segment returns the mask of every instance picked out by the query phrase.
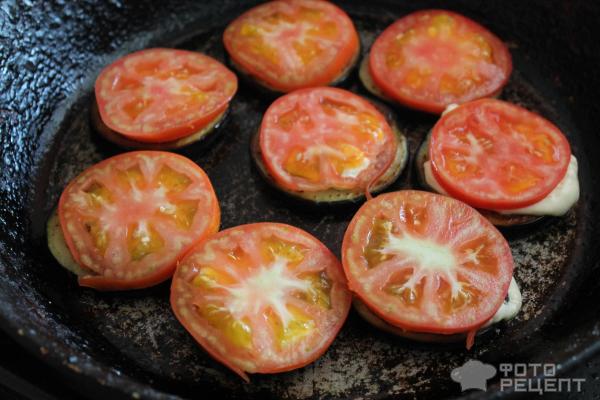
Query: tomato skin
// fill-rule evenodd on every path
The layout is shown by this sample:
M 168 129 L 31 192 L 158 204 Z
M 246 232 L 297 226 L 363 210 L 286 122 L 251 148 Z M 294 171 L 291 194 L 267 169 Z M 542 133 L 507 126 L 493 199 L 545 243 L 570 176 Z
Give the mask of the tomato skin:
M 378 89 L 386 96 L 410 108 L 434 114 L 441 114 L 450 103 L 461 103 L 483 97 L 493 97 L 498 95 L 509 80 L 512 70 L 512 58 L 505 44 L 486 28 L 474 21 L 457 13 L 446 10 L 435 9 L 414 12 L 401 18 L 388 27 L 375 41 L 369 54 L 369 72 Z M 398 85 L 389 78 L 379 65 L 377 53 L 384 54 L 386 37 L 394 35 L 396 30 L 405 31 L 418 24 L 420 19 L 426 16 L 436 16 L 438 15 L 447 15 L 453 17 L 468 29 L 478 33 L 487 40 L 492 49 L 495 58 L 494 63 L 501 69 L 503 74 L 501 80 L 485 89 L 480 89 L 478 94 L 467 93 L 450 101 L 443 101 L 418 97 L 403 93 L 397 89 Z
M 454 329 L 445 329 L 435 325 L 415 325 L 403 323 L 396 320 L 390 319 L 389 315 L 377 308 L 369 304 L 371 303 L 366 296 L 360 294 L 351 287 L 350 290 L 352 290 L 354 295 L 361 301 L 367 305 L 368 310 L 392 326 L 399 328 L 408 332 L 423 333 L 446 335 L 453 335 L 461 333 L 465 333 L 476 332 L 482 328 L 493 315 L 485 321 L 474 324 L 464 328 Z M 467 342 L 467 350 L 472 347 L 474 340 L 469 344 Z
M 303 367 L 313 362 L 325 353 L 337 335 L 344 323 L 349 312 L 351 301 L 342 269 L 336 257 L 328 250 L 326 246 L 311 235 L 300 229 L 286 224 L 262 222 L 249 224 L 226 229 L 211 237 L 206 238 L 194 246 L 180 262 L 172 281 L 170 300 L 173 311 L 177 318 L 184 327 L 211 357 L 229 368 L 248 382 L 249 378 L 247 372 L 266 374 L 284 372 Z M 300 236 L 311 242 L 311 252 L 321 252 L 320 257 L 332 264 L 325 267 L 334 283 L 331 295 L 332 309 L 324 312 L 331 315 L 315 318 L 334 318 L 335 323 L 327 323 L 320 335 L 326 337 L 326 341 L 319 343 L 317 350 L 307 350 L 306 355 L 299 355 L 294 363 L 280 361 L 281 365 L 274 361 L 272 357 L 285 357 L 276 355 L 279 350 L 271 348 L 265 348 L 260 354 L 267 352 L 276 354 L 270 356 L 271 360 L 268 366 L 257 364 L 260 360 L 250 358 L 246 362 L 253 365 L 253 369 L 244 368 L 232 360 L 245 359 L 249 356 L 226 343 L 224 338 L 216 337 L 209 328 L 204 335 L 199 332 L 197 326 L 202 326 L 205 330 L 207 322 L 198 315 L 189 313 L 189 306 L 197 306 L 196 293 L 188 280 L 191 274 L 184 270 L 195 264 L 191 260 L 199 255 L 206 246 L 210 246 L 212 255 L 220 251 L 215 244 L 221 242 L 227 243 L 233 237 L 249 237 L 249 232 L 269 229 L 269 233 L 274 231 L 285 232 L 291 232 L 292 238 Z M 214 343 L 215 338 L 220 343 L 217 347 Z M 225 350 L 218 351 L 219 346 Z M 208 334 L 211 340 L 206 339 Z M 246 278 L 254 276 L 249 274 Z M 253 330 L 258 327 L 253 326 Z M 234 357 L 233 352 L 237 352 Z
M 313 0 L 290 0 L 286 1 L 273 1 L 261 4 L 245 12 L 234 20 L 226 29 L 223 35 L 223 42 L 226 50 L 234 62 L 241 67 L 243 71 L 256 79 L 270 90 L 286 93 L 297 89 L 328 85 L 335 81 L 352 63 L 358 54 L 360 45 L 360 40 L 352 21 L 344 11 L 332 3 Z M 346 28 L 344 43 L 333 59 L 326 64 L 322 63 L 309 71 L 309 76 L 303 79 L 298 79 L 294 82 L 286 82 L 281 75 L 265 73 L 266 69 L 276 69 L 280 67 L 269 60 L 261 60 L 260 66 L 248 61 L 238 53 L 246 51 L 248 46 L 239 43 L 244 22 L 253 20 L 257 16 L 261 16 L 271 9 L 275 13 L 291 12 L 296 15 L 301 7 L 313 7 L 327 13 L 329 17 L 336 19 L 340 25 Z M 289 41 L 282 47 L 290 51 L 292 46 L 289 40 L 294 34 L 284 34 Z M 248 51 L 250 55 L 256 61 L 259 56 Z
M 462 105 L 442 116 L 432 130 L 429 152 L 433 174 L 436 180 L 448 194 L 474 207 L 486 210 L 510 210 L 529 206 L 542 200 L 555 188 L 565 175 L 568 169 L 571 151 L 569 142 L 559 129 L 549 121 L 538 115 L 514 104 L 494 99 L 479 99 Z M 505 193 L 503 197 L 484 197 L 479 191 L 469 185 L 469 181 L 450 176 L 447 170 L 447 166 L 442 157 L 442 148 L 445 138 L 449 137 L 450 131 L 469 130 L 476 132 L 481 131 L 491 135 L 493 140 L 500 135 L 506 135 L 504 142 L 513 141 L 512 136 L 518 130 L 511 126 L 525 123 L 534 124 L 538 132 L 544 132 L 546 138 L 550 138 L 553 144 L 552 155 L 555 166 L 544 172 L 544 178 L 537 191 L 525 196 L 519 193 L 511 197 Z M 501 171 L 500 165 L 493 166 L 492 162 L 496 160 L 508 162 L 510 159 L 503 160 L 502 157 L 522 157 L 524 145 L 500 153 L 496 151 L 479 160 L 485 163 L 484 170 Z M 526 162 L 519 162 L 530 170 L 535 170 L 541 162 L 530 156 Z M 492 122 L 486 123 L 479 121 L 488 115 Z M 493 183 L 499 182 L 502 175 L 498 172 Z
M 133 151 L 135 152 L 124 153 L 104 160 L 83 171 L 76 177 L 70 181 L 63 191 L 59 200 L 58 211 L 61 228 L 65 242 L 71 254 L 77 263 L 84 269 L 90 271 L 90 275 L 78 276 L 78 282 L 80 286 L 93 288 L 102 291 L 141 289 L 156 285 L 169 279 L 173 274 L 178 262 L 193 245 L 204 238 L 218 231 L 220 223 L 221 214 L 219 205 L 215 196 L 210 210 L 211 220 L 205 231 L 183 250 L 177 259 L 158 268 L 153 273 L 144 275 L 134 279 L 121 279 L 99 275 L 83 265 L 72 236 L 67 229 L 68 222 L 63 211 L 67 200 L 67 196 L 73 186 L 93 168 L 103 168 L 117 158 L 132 157 L 136 155 L 159 155 L 163 154 L 173 158 L 183 160 L 188 166 L 192 164 L 191 160 L 178 154 L 156 151 Z M 194 164 L 198 172 L 206 178 L 207 189 L 214 195 L 214 190 L 204 171 L 198 166 Z
M 367 306 L 369 310 L 389 324 L 410 332 L 442 334 L 451 334 L 477 331 L 481 327 L 491 318 L 503 302 L 509 287 L 514 266 L 511 252 L 507 242 L 495 227 L 473 209 L 460 201 L 440 195 L 422 191 L 405 190 L 382 194 L 367 202 L 357 211 L 345 233 L 342 246 L 342 262 L 350 290 Z M 395 208 L 400 198 L 419 198 L 418 202 L 427 202 L 426 209 L 434 209 L 441 204 L 447 204 L 455 211 L 448 211 L 450 218 L 458 218 L 451 223 L 444 219 L 431 222 L 421 229 L 427 230 L 429 226 L 433 226 L 433 233 L 439 227 L 456 225 L 461 226 L 467 221 L 476 220 L 481 228 L 497 240 L 497 256 L 500 261 L 500 274 L 496 279 L 498 286 L 490 289 L 484 296 L 494 296 L 493 305 L 488 306 L 486 316 L 480 312 L 459 324 L 442 325 L 428 318 L 423 318 L 417 323 L 398 311 L 393 311 L 398 304 L 389 304 L 390 310 L 383 310 L 380 304 L 376 304 L 377 296 L 381 296 L 381 292 L 371 293 L 365 286 L 364 277 L 360 276 L 366 265 L 365 246 L 365 231 L 367 236 L 373 235 L 371 222 L 382 215 Z M 443 229 L 437 234 L 450 241 L 454 236 L 443 233 Z M 409 218 L 401 212 L 400 219 Z M 406 205 L 406 215 L 409 214 L 410 207 Z M 388 280 L 396 270 L 392 270 L 388 276 Z M 421 238 L 429 239 L 428 235 L 422 236 L 416 235 Z M 425 298 L 421 301 L 427 302 L 432 300 Z M 432 212 L 437 216 L 439 212 Z M 409 311 L 414 315 L 415 311 Z
M 226 110 L 237 89 L 237 76 L 218 61 L 210 57 L 200 53 L 183 50 L 163 48 L 152 48 L 138 51 L 120 58 L 104 68 L 100 73 L 95 83 L 95 95 L 101 120 L 109 128 L 115 132 L 135 141 L 145 143 L 159 143 L 177 140 L 195 133 L 201 130 Z M 109 103 L 118 94 L 105 95 L 108 84 L 104 82 L 112 72 L 118 70 L 122 71 L 115 76 L 119 77 L 124 73 L 125 65 L 132 61 L 154 56 L 163 60 L 186 59 L 199 63 L 205 63 L 207 67 L 219 74 L 221 81 L 217 83 L 225 93 L 221 94 L 217 104 L 213 104 L 212 108 L 194 118 L 187 118 L 175 123 L 170 123 L 167 116 L 163 123 L 171 126 L 162 128 L 155 128 L 148 132 L 142 130 L 138 127 L 126 127 L 113 121 L 107 107 Z M 152 93 L 152 100 L 165 98 L 164 93 Z M 143 81 L 145 77 L 141 75 L 138 79 Z M 212 92 L 210 96 L 217 96 Z M 167 108 L 168 103 L 163 108 L 163 110 Z M 147 90 L 153 92 L 152 88 Z

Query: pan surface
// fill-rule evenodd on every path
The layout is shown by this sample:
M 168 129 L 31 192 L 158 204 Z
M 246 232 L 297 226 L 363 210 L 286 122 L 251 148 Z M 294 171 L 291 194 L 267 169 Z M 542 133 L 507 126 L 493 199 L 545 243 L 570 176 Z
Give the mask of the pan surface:
M 599 52 L 591 31 L 597 10 L 582 2 L 501 2 L 456 1 L 451 7 L 485 24 L 509 44 L 516 70 L 501 98 L 523 105 L 553 121 L 565 132 L 579 161 L 582 196 L 578 206 L 563 218 L 545 219 L 541 224 L 507 233 L 516 263 L 515 275 L 523 294 L 523 307 L 517 318 L 476 339 L 475 347 L 467 352 L 462 345 L 427 345 L 410 342 L 375 330 L 353 312 L 328 352 L 315 363 L 294 372 L 272 375 L 254 375 L 248 385 L 204 353 L 173 317 L 168 301 L 169 284 L 130 293 L 100 293 L 78 287 L 75 277 L 60 268 L 46 249 L 44 225 L 65 184 L 86 167 L 123 151 L 105 141 L 90 129 L 89 116 L 94 79 L 102 66 L 133 50 L 155 46 L 171 46 L 200 51 L 224 61 L 221 33 L 228 22 L 255 2 L 192 2 L 135 4 L 117 2 L 44 3 L 38 7 L 4 2 L 0 7 L 5 19 L 0 39 L 11 45 L 2 51 L 1 137 L 0 284 L 0 318 L 2 328 L 43 359 L 60 368 L 75 386 L 86 387 L 89 397 L 104 398 L 109 394 L 123 397 L 162 398 L 193 398 L 212 394 L 235 398 L 382 398 L 394 396 L 437 398 L 460 396 L 460 387 L 450 379 L 450 371 L 472 358 L 492 364 L 515 362 L 558 363 L 563 370 L 599 349 L 600 292 L 595 277 L 599 268 L 598 223 L 599 185 L 594 172 L 600 171 L 598 127 L 600 113 L 593 97 L 600 89 L 600 79 L 589 70 Z M 232 105 L 229 117 L 209 143 L 191 146 L 179 152 L 203 166 L 213 183 L 222 208 L 222 228 L 258 221 L 285 222 L 310 231 L 339 256 L 343 232 L 358 206 L 310 207 L 294 202 L 267 186 L 251 162 L 249 143 L 270 101 L 243 84 Z M 443 6 L 442 2 L 372 2 L 368 4 L 341 2 L 359 29 L 364 53 L 377 35 L 396 18 L 416 9 Z M 411 156 L 436 118 L 395 107 L 397 122 L 408 138 Z M 406 171 L 387 191 L 418 186 L 410 160 Z M 347 87 L 367 98 L 354 72 Z M 497 379 L 488 393 L 471 393 L 471 397 L 492 396 L 498 389 Z

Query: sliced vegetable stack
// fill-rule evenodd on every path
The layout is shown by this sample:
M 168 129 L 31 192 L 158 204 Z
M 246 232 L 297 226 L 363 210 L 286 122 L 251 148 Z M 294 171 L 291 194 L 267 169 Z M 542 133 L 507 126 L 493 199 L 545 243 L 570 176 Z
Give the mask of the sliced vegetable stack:
M 301 88 L 334 84 L 344 79 L 358 58 L 359 52 L 359 39 L 353 23 L 345 12 L 329 2 L 313 0 L 270 1 L 253 8 L 240 16 L 227 27 L 223 36 L 224 44 L 235 68 L 269 90 L 277 92 L 287 92 Z
M 344 322 L 348 313 L 351 299 L 339 261 L 322 243 L 304 231 L 288 225 L 273 223 L 257 223 L 224 230 L 204 241 L 187 254 L 178 267 L 173 279 L 171 294 L 171 303 L 176 316 L 202 347 L 218 360 L 248 381 L 247 373 L 271 373 L 291 370 L 311 363 L 326 351 Z
M 511 54 L 501 40 L 479 24 L 461 15 L 446 10 L 426 10 L 413 13 L 403 17 L 391 25 L 376 39 L 368 55 L 361 66 L 360 76 L 367 89 L 379 96 L 419 110 L 440 114 L 449 104 L 469 101 L 498 94 L 507 81 L 512 70 Z
M 407 160 L 407 145 L 404 137 L 395 126 L 391 126 L 379 110 L 366 100 L 350 92 L 338 88 L 322 87 L 295 91 L 276 100 L 265 113 L 253 150 L 258 166 L 273 184 L 286 192 L 299 197 L 317 202 L 330 202 L 356 199 L 369 190 L 380 190 L 392 183 L 399 175 Z
M 121 154 L 103 161 L 91 167 L 72 180 L 62 193 L 58 208 L 59 226 L 52 217 L 48 226 L 49 248 L 62 265 L 79 273 L 79 284 L 103 290 L 121 290 L 148 287 L 168 279 L 173 273 L 177 262 L 195 243 L 218 230 L 220 219 L 219 205 L 209 179 L 201 168 L 187 158 L 171 153 L 146 151 Z
M 424 192 L 408 190 L 383 194 L 365 203 L 353 218 L 343 239 L 342 260 L 350 288 L 369 311 L 389 325 L 409 334 L 428 333 L 447 335 L 468 332 L 468 348 L 472 345 L 475 332 L 491 320 L 502 306 L 512 280 L 513 260 L 508 243 L 490 223 L 472 208 L 457 200 L 445 196 Z
M 176 148 L 201 139 L 216 127 L 224 117 L 230 102 L 237 90 L 237 77 L 222 64 L 210 57 L 196 52 L 171 49 L 154 48 L 136 52 L 119 59 L 105 68 L 97 78 L 95 88 L 97 106 L 93 111 L 92 119 L 100 133 L 117 144 L 127 147 L 150 148 Z
M 432 129 L 431 136 L 426 144 L 428 153 L 425 159 L 418 158 L 425 182 L 430 187 L 439 192 L 448 194 L 473 206 L 486 211 L 486 215 L 500 225 L 514 215 L 530 216 L 563 215 L 577 202 L 579 195 L 579 185 L 577 175 L 577 160 L 571 154 L 570 146 L 566 138 L 558 128 L 544 118 L 515 105 L 495 99 L 483 99 L 464 104 L 444 114 Z

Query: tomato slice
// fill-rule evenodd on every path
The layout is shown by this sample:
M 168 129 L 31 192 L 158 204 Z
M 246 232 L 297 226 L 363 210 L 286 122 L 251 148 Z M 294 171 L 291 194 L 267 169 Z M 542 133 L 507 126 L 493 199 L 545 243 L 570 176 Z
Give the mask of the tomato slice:
M 202 169 L 189 159 L 172 153 L 149 151 L 140 151 L 122 154 L 105 160 L 89 168 L 70 182 L 61 195 L 58 212 L 65 240 L 73 257 L 90 274 L 79 277 L 80 285 L 105 290 L 132 289 L 152 286 L 169 278 L 173 273 L 177 262 L 189 248 L 206 236 L 218 230 L 220 219 L 219 204 L 209 179 Z
M 385 169 L 394 160 L 399 145 L 398 140 L 384 116 L 368 101 L 346 90 L 328 87 L 298 90 L 281 97 L 272 104 L 265 113 L 260 129 L 260 148 L 264 163 L 272 176 L 281 187 L 296 191 L 317 191 L 329 189 L 363 189 Z
M 190 251 L 179 265 L 173 279 L 171 291 L 171 304 L 178 319 L 203 348 L 216 359 L 248 381 L 247 373 L 273 373 L 291 370 L 308 364 L 322 355 L 334 339 L 347 317 L 351 300 L 340 262 L 321 242 L 306 232 L 288 225 L 273 223 L 257 223 L 230 228 L 210 237 Z
M 499 210 L 525 207 L 544 199 L 559 183 L 567 173 L 571 152 L 568 141 L 558 128 L 542 117 L 510 103 L 492 99 L 482 99 L 462 105 L 441 117 L 432 130 L 429 151 L 433 175 L 440 185 L 451 195 L 477 208 Z
M 409 331 L 446 334 L 475 331 L 493 316 L 504 300 L 512 278 L 513 260 L 509 246 L 498 230 L 475 210 L 462 202 L 445 196 L 426 192 L 408 190 L 383 194 L 365 203 L 353 218 L 345 234 L 342 249 L 342 261 L 350 289 L 376 314 L 389 323 Z
M 506 83 L 512 70 L 511 54 L 501 40 L 479 24 L 459 14 L 442 10 L 426 10 L 413 13 L 398 20 L 386 29 L 375 41 L 370 51 L 369 70 L 376 85 L 387 96 L 407 106 L 429 112 L 440 113 L 450 104 L 463 102 L 493 95 L 499 92 Z
M 312 0 L 296 0 L 294 1 L 273 1 L 254 7 L 233 21 L 226 29 L 223 37 L 224 45 L 232 60 L 248 73 L 275 90 L 286 92 L 300 88 L 331 84 L 351 66 L 359 51 L 359 42 L 358 35 L 352 22 L 346 13 L 336 6 L 328 2 Z
M 224 112 L 237 90 L 237 77 L 221 63 L 211 57 L 195 52 L 171 49 L 155 48 L 135 52 L 119 59 L 102 70 L 96 81 L 95 94 L 101 119 L 109 128 L 131 139 L 141 142 L 162 142 L 174 140 L 195 133 L 203 128 Z

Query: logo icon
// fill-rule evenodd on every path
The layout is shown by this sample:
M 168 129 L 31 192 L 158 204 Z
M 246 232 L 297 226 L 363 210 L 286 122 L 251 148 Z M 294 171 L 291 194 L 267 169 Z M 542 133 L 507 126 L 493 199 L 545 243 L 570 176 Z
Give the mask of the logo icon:
M 495 376 L 497 371 L 495 367 L 489 364 L 483 363 L 477 360 L 469 360 L 465 364 L 451 371 L 451 379 L 461 385 L 461 391 L 465 391 L 471 389 L 475 389 L 485 391 L 487 388 L 487 380 Z

